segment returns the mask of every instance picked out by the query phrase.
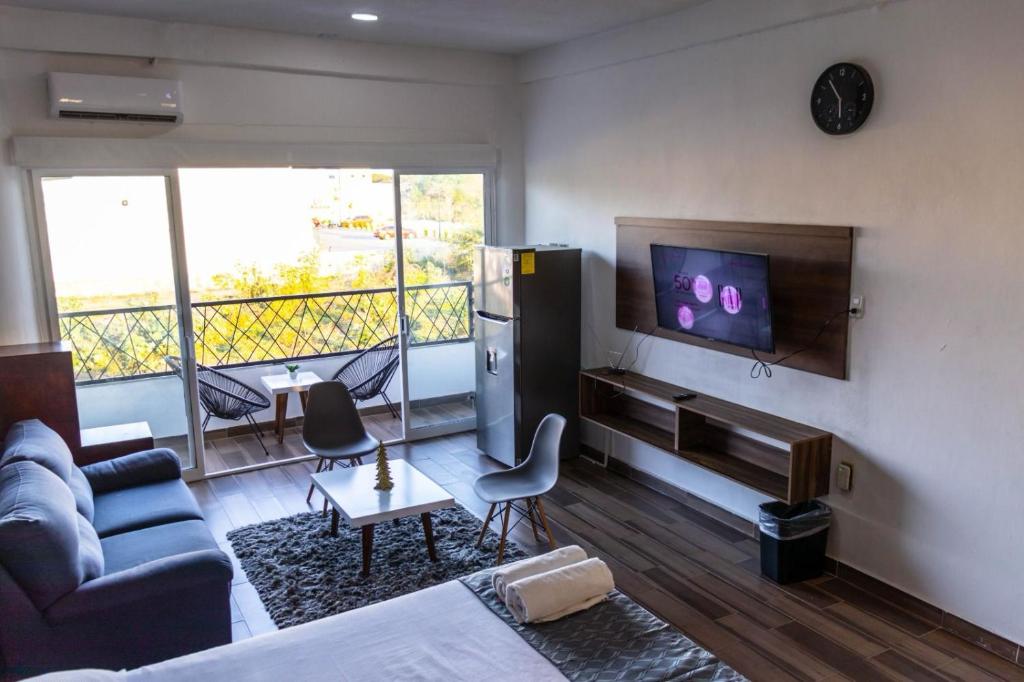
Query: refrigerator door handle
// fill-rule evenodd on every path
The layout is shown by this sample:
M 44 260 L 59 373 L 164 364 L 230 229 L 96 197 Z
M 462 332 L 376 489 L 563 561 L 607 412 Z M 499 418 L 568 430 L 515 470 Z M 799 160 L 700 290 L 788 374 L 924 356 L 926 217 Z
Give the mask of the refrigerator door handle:
M 486 350 L 486 355 L 485 368 L 488 373 L 497 376 L 498 374 L 498 366 L 497 349 L 489 346 Z
M 490 322 L 502 325 L 508 325 L 513 319 L 496 315 L 479 310 L 474 310 L 475 314 L 479 320 L 480 319 Z

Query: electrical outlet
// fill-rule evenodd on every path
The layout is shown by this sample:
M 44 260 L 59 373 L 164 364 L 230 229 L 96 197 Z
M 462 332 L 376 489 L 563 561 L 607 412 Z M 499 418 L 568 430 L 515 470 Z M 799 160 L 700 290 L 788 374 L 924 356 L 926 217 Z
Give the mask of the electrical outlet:
M 846 462 L 841 462 L 837 468 L 837 485 L 841 491 L 849 492 L 852 487 L 852 476 L 853 474 L 852 465 Z
M 857 319 L 863 318 L 865 301 L 864 296 L 860 295 L 857 295 L 852 297 L 850 304 L 851 313 L 850 314 L 851 317 Z

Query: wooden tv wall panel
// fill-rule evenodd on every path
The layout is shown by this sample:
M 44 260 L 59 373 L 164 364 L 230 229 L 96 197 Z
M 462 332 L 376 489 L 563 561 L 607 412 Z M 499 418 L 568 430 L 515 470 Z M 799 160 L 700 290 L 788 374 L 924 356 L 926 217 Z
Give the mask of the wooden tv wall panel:
M 760 359 L 770 362 L 810 344 L 824 323 L 849 306 L 853 234 L 853 227 L 707 221 L 617 217 L 616 306 L 616 326 L 625 329 L 655 330 L 654 335 L 750 358 L 750 349 L 657 328 L 650 254 L 651 243 L 768 254 L 770 258 L 770 279 L 776 354 L 758 353 Z M 813 346 L 786 361 L 784 366 L 839 379 L 847 379 L 848 315 L 839 314 Z

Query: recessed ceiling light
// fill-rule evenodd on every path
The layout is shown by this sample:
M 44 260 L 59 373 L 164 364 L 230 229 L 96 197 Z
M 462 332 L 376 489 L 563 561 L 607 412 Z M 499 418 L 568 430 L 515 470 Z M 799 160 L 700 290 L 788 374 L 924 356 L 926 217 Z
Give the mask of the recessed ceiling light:
M 373 22 L 378 20 L 378 16 L 376 14 L 368 13 L 354 13 L 350 15 L 353 20 L 367 22 Z

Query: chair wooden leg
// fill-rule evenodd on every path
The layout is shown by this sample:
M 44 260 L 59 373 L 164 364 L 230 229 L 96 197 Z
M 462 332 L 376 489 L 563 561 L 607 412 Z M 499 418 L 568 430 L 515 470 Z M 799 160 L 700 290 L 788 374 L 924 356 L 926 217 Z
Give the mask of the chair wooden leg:
M 533 498 L 527 498 L 526 502 L 527 508 L 527 512 L 535 540 L 539 542 L 539 538 L 533 507 Z
M 497 563 L 499 566 L 502 562 L 508 530 L 509 521 L 511 509 L 511 502 L 506 502 L 505 507 L 502 526 L 502 530 L 497 555 Z
M 314 490 L 314 486 L 311 482 L 309 489 L 306 500 L 307 504 L 310 504 L 311 500 Z M 319 457 L 317 466 L 316 473 L 321 473 L 323 465 L 325 460 Z
M 549 546 L 551 550 L 557 549 L 557 544 L 550 529 L 543 506 L 542 502 L 539 496 L 535 500 L 538 513 L 546 535 L 548 536 Z
M 276 396 L 275 430 L 279 444 L 283 443 L 288 397 L 288 393 L 281 393 Z
M 480 548 L 484 539 L 490 522 L 493 516 L 496 505 L 496 503 L 491 503 L 486 519 L 483 524 L 476 546 L 478 548 Z

